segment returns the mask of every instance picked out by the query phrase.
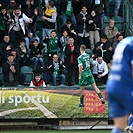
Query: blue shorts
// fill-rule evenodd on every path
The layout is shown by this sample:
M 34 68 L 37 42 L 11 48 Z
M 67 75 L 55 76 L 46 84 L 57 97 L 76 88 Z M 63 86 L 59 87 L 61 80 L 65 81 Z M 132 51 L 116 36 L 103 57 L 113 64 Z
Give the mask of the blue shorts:
M 129 89 L 127 86 L 122 86 L 122 85 L 118 87 L 119 86 L 111 85 L 111 90 L 109 85 L 108 87 L 107 85 L 107 96 L 109 107 L 109 113 L 111 118 L 121 117 L 133 112 L 133 104 L 132 89 L 130 85 Z

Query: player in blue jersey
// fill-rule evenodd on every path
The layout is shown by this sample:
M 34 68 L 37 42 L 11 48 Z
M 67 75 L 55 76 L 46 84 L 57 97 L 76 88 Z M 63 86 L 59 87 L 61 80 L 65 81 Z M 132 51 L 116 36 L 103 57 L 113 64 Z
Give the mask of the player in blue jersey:
M 133 88 L 133 37 L 128 37 L 124 39 L 118 44 L 114 54 L 110 73 L 108 78 L 107 85 L 107 98 L 109 103 L 109 107 L 110 117 L 112 117 L 114 121 L 114 128 L 112 131 L 112 133 L 124 133 L 124 131 L 127 125 L 128 115 L 133 112 L 133 98 L 132 94 Z

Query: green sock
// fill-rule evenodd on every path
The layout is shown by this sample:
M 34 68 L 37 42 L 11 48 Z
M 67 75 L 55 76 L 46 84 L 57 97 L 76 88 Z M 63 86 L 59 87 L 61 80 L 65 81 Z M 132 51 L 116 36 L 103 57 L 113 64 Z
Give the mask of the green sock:
M 82 97 L 80 97 L 80 104 L 84 105 L 84 96 Z
M 99 93 L 97 93 L 100 99 L 103 98 L 101 92 Z

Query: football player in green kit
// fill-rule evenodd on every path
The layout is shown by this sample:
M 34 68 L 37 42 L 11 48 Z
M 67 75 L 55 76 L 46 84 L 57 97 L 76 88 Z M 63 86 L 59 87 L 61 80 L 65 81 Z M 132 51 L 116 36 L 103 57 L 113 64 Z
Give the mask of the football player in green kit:
M 89 54 L 85 53 L 86 51 L 86 47 L 85 45 L 81 45 L 80 48 L 80 52 L 81 54 L 78 58 L 79 75 L 79 79 L 80 91 L 80 102 L 79 107 L 84 107 L 84 86 L 88 84 L 89 83 L 96 92 L 98 95 L 103 105 L 105 102 L 102 96 L 101 92 L 97 86 L 96 87 L 95 81 L 90 69 L 90 58 Z

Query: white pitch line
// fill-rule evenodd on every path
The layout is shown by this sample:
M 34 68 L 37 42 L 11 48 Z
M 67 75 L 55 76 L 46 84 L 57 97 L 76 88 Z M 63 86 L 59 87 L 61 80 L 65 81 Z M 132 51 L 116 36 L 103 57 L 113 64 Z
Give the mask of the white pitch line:
M 34 103 L 32 104 L 35 104 L 42 113 L 48 118 L 58 118 L 58 117 L 46 108 L 41 104 L 39 103 L 34 99 Z M 24 93 L 28 96 L 29 96 L 25 91 Z
M 31 110 L 38 110 L 38 108 L 36 107 L 32 107 L 30 108 L 21 108 L 9 110 L 1 112 L 0 111 L 0 116 L 2 116 L 6 115 L 20 111 Z

